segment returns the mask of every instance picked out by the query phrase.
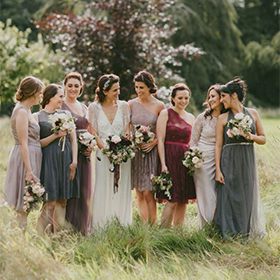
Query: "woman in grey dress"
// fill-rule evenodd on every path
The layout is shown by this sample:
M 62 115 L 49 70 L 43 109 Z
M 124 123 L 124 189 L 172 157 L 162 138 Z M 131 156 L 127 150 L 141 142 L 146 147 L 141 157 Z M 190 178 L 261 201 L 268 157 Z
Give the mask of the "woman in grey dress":
M 220 90 L 221 86 L 217 84 L 210 86 L 207 92 L 206 100 L 204 104 L 208 107 L 204 112 L 198 115 L 193 126 L 191 139 L 190 143 L 190 147 L 193 148 L 197 147 L 204 154 L 204 161 L 202 167 L 198 169 L 196 169 L 193 176 L 195 184 L 197 201 L 199 229 L 201 229 L 206 223 L 210 223 L 213 220 L 216 207 L 216 198 L 215 173 L 215 163 L 214 154 L 216 138 L 216 126 L 219 115 L 224 112 L 223 104 L 221 103 L 220 98 L 221 91 Z
M 41 173 L 41 181 L 45 188 L 44 203 L 38 221 L 38 230 L 39 234 L 52 231 L 56 232 L 58 226 L 66 227 L 65 215 L 66 211 L 67 200 L 71 198 L 79 198 L 79 189 L 78 178 L 76 173 L 77 161 L 77 150 L 76 133 L 74 129 L 70 134 L 67 130 L 59 130 L 57 134 L 52 132 L 52 125 L 49 121 L 49 116 L 50 116 L 56 113 L 66 114 L 68 116 L 72 116 L 68 111 L 60 110 L 64 100 L 64 94 L 62 86 L 51 84 L 46 87 L 43 93 L 42 107 L 43 109 L 35 115 L 36 119 L 40 126 L 40 141 L 42 148 L 43 155 Z M 61 137 L 65 137 L 65 145 L 64 152 L 61 146 L 63 145 L 60 140 Z
M 23 200 L 24 188 L 27 182 L 39 180 L 42 156 L 40 142 L 40 127 L 32 116 L 30 108 L 39 103 L 40 94 L 44 86 L 40 80 L 34 77 L 30 76 L 23 79 L 20 84 L 17 91 L 16 96 L 17 103 L 13 111 L 11 118 L 11 125 L 15 143 L 9 157 L 7 170 L 4 187 L 3 198 L 9 205 L 14 206 L 17 213 L 21 228 L 25 231 L 27 219 L 27 213 L 23 211 Z
M 261 144 L 265 144 L 266 139 L 259 115 L 255 109 L 245 108 L 243 104 L 245 98 L 247 86 L 244 81 L 239 78 L 236 78 L 229 82 L 221 88 L 221 101 L 228 112 L 219 116 L 217 124 L 216 135 L 215 157 L 216 169 L 217 193 L 217 211 L 215 221 L 220 228 L 223 238 L 241 236 L 246 236 L 265 233 L 265 229 L 260 200 L 254 147 L 254 143 Z M 242 113 L 249 116 L 252 119 L 251 132 L 237 138 L 230 138 L 227 133 L 228 129 L 227 125 L 228 121 L 234 118 L 237 113 Z
M 155 140 L 149 143 L 144 143 L 140 144 L 141 152 L 136 153 L 135 157 L 132 161 L 132 187 L 136 189 L 137 199 L 137 206 L 139 215 L 142 220 L 154 223 L 156 222 L 156 202 L 154 196 L 153 188 L 150 179 L 151 174 L 156 174 L 158 170 L 158 165 L 159 161 L 157 149 L 157 138 Z M 155 127 L 159 113 L 165 108 L 164 104 L 153 96 L 158 90 L 153 77 L 148 71 L 140 71 L 134 78 L 135 90 L 138 96 L 138 97 L 128 102 L 131 110 L 131 123 L 133 127 L 138 124 L 152 127 L 152 132 L 155 132 Z

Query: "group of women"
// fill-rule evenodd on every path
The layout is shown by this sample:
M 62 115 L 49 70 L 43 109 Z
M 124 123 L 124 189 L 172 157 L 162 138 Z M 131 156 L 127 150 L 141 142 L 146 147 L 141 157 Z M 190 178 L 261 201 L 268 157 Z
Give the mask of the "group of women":
M 59 227 L 73 227 L 83 234 L 89 234 L 93 228 L 103 227 L 116 217 L 122 225 L 132 224 L 132 212 L 131 189 L 136 189 L 138 213 L 141 219 L 152 224 L 156 223 L 156 203 L 166 203 L 161 218 L 162 224 L 167 227 L 183 225 L 188 201 L 197 199 L 199 228 L 215 220 L 225 238 L 229 236 L 256 234 L 264 234 L 265 230 L 262 215 L 253 143 L 265 144 L 265 136 L 257 111 L 243 106 L 246 90 L 246 83 L 238 77 L 223 86 L 216 84 L 209 88 L 205 103 L 208 108 L 196 118 L 185 110 L 192 95 L 189 87 L 182 83 L 176 84 L 171 91 L 171 107 L 167 108 L 155 96 L 157 88 L 154 78 L 148 71 L 141 71 L 135 75 L 133 80 L 137 97 L 127 102 L 119 100 L 120 88 L 119 77 L 113 74 L 103 75 L 98 81 L 95 101 L 87 107 L 76 99 L 83 93 L 83 80 L 81 75 L 75 72 L 67 74 L 63 82 L 64 88 L 55 84 L 50 84 L 43 90 L 44 84 L 38 79 L 31 76 L 21 80 L 16 96 L 17 102 L 11 117 L 12 130 L 15 140 L 15 145 L 10 155 L 7 172 L 3 197 L 17 211 L 21 227 L 25 230 L 27 213 L 23 211 L 23 193 L 26 182 L 40 180 L 46 190 L 43 204 L 38 221 L 38 233 L 56 232 Z M 139 150 L 134 158 L 120 165 L 118 192 L 114 190 L 114 173 L 110 171 L 110 162 L 102 152 L 108 136 L 134 133 L 135 125 L 148 125 L 157 136 L 152 142 L 139 144 Z M 240 112 L 250 116 L 253 121 L 250 133 L 238 139 L 229 138 L 226 133 L 227 129 L 227 122 Z M 69 132 L 61 130 L 57 133 L 53 133 L 48 117 L 56 112 L 71 115 L 76 118 L 76 131 Z M 193 177 L 188 174 L 182 163 L 183 154 L 191 147 L 197 147 L 203 152 L 204 158 L 203 166 L 196 170 Z M 92 154 L 92 146 L 79 154 L 77 146 L 77 136 L 86 130 L 94 135 L 99 149 L 95 153 L 94 170 L 91 162 L 84 159 Z M 160 191 L 155 194 L 150 178 L 151 174 L 155 174 L 168 171 L 172 180 L 171 199 Z M 31 114 L 30 108 L 38 102 L 42 91 L 41 111 Z M 60 137 L 65 137 L 66 141 L 64 152 L 60 146 Z

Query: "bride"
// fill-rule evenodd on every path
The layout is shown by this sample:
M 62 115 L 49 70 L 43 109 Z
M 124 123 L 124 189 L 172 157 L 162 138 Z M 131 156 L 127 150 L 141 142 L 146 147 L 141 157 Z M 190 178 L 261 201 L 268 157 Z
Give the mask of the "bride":
M 96 93 L 99 100 L 91 103 L 88 110 L 88 118 L 92 132 L 96 137 L 97 143 L 99 148 L 96 155 L 95 186 L 93 200 L 93 228 L 101 227 L 112 220 L 115 216 L 123 225 L 131 224 L 132 220 L 131 187 L 131 162 L 129 161 L 120 165 L 120 175 L 118 192 L 114 193 L 114 173 L 109 171 L 110 163 L 106 155 L 103 155 L 101 150 L 104 146 L 107 137 L 111 135 L 116 135 L 129 133 L 130 123 L 130 112 L 129 105 L 124 101 L 119 101 L 118 99 L 120 92 L 119 77 L 113 74 L 100 76 Z

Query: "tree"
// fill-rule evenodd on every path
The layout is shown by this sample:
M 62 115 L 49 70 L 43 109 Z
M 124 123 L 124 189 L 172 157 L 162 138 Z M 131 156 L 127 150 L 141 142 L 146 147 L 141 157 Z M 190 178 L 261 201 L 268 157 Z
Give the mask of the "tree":
M 46 39 L 54 44 L 56 48 L 61 49 L 67 55 L 61 64 L 69 71 L 74 70 L 82 72 L 91 96 L 93 93 L 93 85 L 99 76 L 105 73 L 113 72 L 120 76 L 122 88 L 121 98 L 128 99 L 133 92 L 132 78 L 135 73 L 143 69 L 149 69 L 156 77 L 163 77 L 167 79 L 173 75 L 172 71 L 166 67 L 169 65 L 177 66 L 181 64 L 175 59 L 179 55 L 184 53 L 190 57 L 197 56 L 201 54 L 200 50 L 190 45 L 181 46 L 180 48 L 174 48 L 167 40 L 173 34 L 176 29 L 172 21 L 171 15 L 167 13 L 173 3 L 169 1 L 157 0 L 111 0 L 107 1 L 97 0 L 87 6 L 86 13 L 80 17 L 70 12 L 50 14 L 39 23 L 40 28 L 46 32 Z
M 182 61 L 181 76 L 186 80 L 192 91 L 198 107 L 202 104 L 205 99 L 207 90 L 210 85 L 218 82 L 224 83 L 236 75 L 241 75 L 241 59 L 243 55 L 244 47 L 241 40 L 241 34 L 236 25 L 237 17 L 234 7 L 228 0 L 199 0 L 195 1 L 189 0 L 181 0 L 181 5 L 174 9 L 174 14 L 178 23 L 179 28 L 172 38 L 174 45 L 190 43 L 195 42 L 196 46 L 201 48 L 207 53 L 199 59 L 195 59 L 190 61 L 186 60 Z
M 44 45 L 41 34 L 38 36 L 38 40 L 36 42 L 28 43 L 28 36 L 31 31 L 30 28 L 23 32 L 19 31 L 17 27 L 11 26 L 11 22 L 9 19 L 5 24 L 0 21 L 0 35 L 1 39 L 0 46 L 0 62 L 1 66 L 0 77 L 0 114 L 9 114 L 14 103 L 14 99 L 13 98 L 17 90 L 17 88 L 22 78 L 29 75 L 33 75 L 41 79 L 46 83 L 59 81 L 65 75 L 59 63 L 59 56 L 50 50 L 48 45 Z

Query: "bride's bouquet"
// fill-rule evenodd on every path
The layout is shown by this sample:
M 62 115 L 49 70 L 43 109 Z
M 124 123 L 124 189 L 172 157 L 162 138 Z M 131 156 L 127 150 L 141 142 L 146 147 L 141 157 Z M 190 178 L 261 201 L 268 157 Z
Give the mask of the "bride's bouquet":
M 227 128 L 228 126 L 227 134 L 229 138 L 234 138 L 238 139 L 241 136 L 248 135 L 251 131 L 251 126 L 253 122 L 250 116 L 242 113 L 239 113 L 235 115 L 235 117 L 227 122 Z
M 87 150 L 90 145 L 94 146 L 93 147 L 93 150 L 97 150 L 98 147 L 96 141 L 95 137 L 90 133 L 88 132 L 83 132 L 85 133 L 80 133 L 78 139 L 78 145 L 79 153 L 83 153 L 86 149 Z M 85 157 L 88 162 L 90 161 L 90 157 L 86 156 Z
M 68 134 L 72 132 L 76 127 L 75 122 L 76 118 L 66 115 L 68 114 L 62 113 L 56 113 L 54 114 L 49 116 L 49 124 L 50 122 L 52 126 L 52 130 L 54 133 L 58 133 L 59 130 L 66 130 Z M 63 142 L 62 149 L 62 151 L 64 151 L 65 145 L 65 136 L 64 136 L 60 138 L 59 145 L 61 141 Z
M 134 158 L 135 156 L 135 146 L 129 135 L 123 135 L 119 134 L 121 135 L 113 135 L 109 136 L 106 140 L 106 143 L 103 149 L 102 148 L 102 153 L 107 156 L 111 164 L 109 170 L 114 173 L 114 191 L 116 192 L 118 188 L 119 174 L 119 166 L 121 163 L 125 163 L 130 158 Z
M 29 212 L 37 206 L 43 199 L 43 197 L 42 197 L 45 192 L 45 188 L 42 186 L 40 182 L 35 183 L 34 181 L 31 181 L 27 183 L 24 189 L 24 194 L 23 198 L 24 202 L 23 210 L 27 212 Z
M 148 143 L 152 142 L 155 138 L 155 134 L 151 131 L 151 127 L 149 126 L 139 125 L 135 125 L 135 132 L 133 136 L 133 139 L 136 144 L 147 143 Z
M 190 148 L 189 150 L 185 152 L 184 157 L 182 161 L 183 165 L 188 168 L 188 173 L 189 175 L 193 175 L 196 168 L 201 168 L 201 167 L 204 161 L 203 153 L 197 148 L 192 149 Z
M 168 171 L 167 173 L 163 172 L 158 176 L 156 176 L 152 174 L 150 178 L 155 191 L 157 192 L 162 191 L 164 191 L 164 194 L 170 199 L 171 199 L 170 188 L 171 190 L 172 184 L 172 180 Z
M 106 143 L 103 149 L 102 148 L 102 153 L 105 154 L 108 158 L 111 164 L 116 165 L 118 165 L 122 163 L 127 162 L 128 159 L 131 158 L 135 157 L 135 146 L 128 135 L 112 135 L 114 136 L 110 136 L 106 139 Z

